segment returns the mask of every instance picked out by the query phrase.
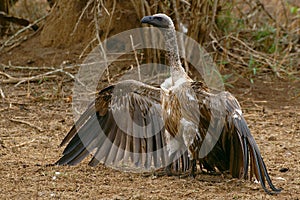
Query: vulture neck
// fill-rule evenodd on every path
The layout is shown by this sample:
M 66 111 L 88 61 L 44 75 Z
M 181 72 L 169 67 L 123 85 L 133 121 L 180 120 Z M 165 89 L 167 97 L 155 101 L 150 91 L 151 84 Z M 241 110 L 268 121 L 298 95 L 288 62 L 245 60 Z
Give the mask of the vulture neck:
M 180 60 L 178 47 L 177 43 L 177 39 L 176 35 L 175 28 L 170 28 L 162 30 L 164 36 L 165 42 L 165 47 L 167 51 L 166 57 L 167 57 L 170 66 L 171 78 L 171 86 L 175 86 L 176 82 L 183 79 L 189 80 L 189 78 L 186 73 L 184 69 L 181 64 Z

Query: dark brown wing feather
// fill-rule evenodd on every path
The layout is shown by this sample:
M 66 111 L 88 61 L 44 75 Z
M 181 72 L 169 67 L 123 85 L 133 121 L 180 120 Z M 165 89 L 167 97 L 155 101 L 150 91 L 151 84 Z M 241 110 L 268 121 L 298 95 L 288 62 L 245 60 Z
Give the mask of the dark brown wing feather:
M 206 134 L 210 134 L 212 139 L 214 132 L 209 131 L 209 126 L 218 126 L 223 124 L 222 128 L 214 128 L 211 130 L 220 130 L 221 132 L 219 139 L 214 147 L 207 156 L 203 158 L 201 156 L 200 161 L 204 167 L 211 170 L 216 168 L 221 171 L 229 171 L 232 176 L 238 178 L 248 178 L 249 158 L 250 160 L 250 178 L 254 175 L 260 182 L 264 190 L 268 193 L 277 193 L 281 191 L 281 189 L 276 188 L 272 183 L 264 162 L 262 158 L 258 147 L 248 127 L 244 118 L 241 113 L 241 109 L 239 104 L 235 98 L 228 92 L 221 92 L 215 95 L 206 92 L 199 83 L 195 82 L 192 86 L 198 98 L 200 111 L 200 119 L 199 130 L 201 133 L 203 139 Z M 199 151 L 199 145 L 203 146 L 203 140 L 199 140 L 197 137 L 192 146 L 197 146 Z M 271 190 L 267 189 L 265 182 L 266 180 Z M 212 110 L 218 111 L 223 110 L 225 113 L 213 112 Z
M 250 164 L 250 179 L 254 176 L 259 180 L 264 190 L 268 193 L 278 193 L 282 189 L 277 189 L 272 183 L 261 155 L 258 147 L 242 115 L 240 106 L 237 100 L 228 92 L 222 92 L 210 93 L 208 89 L 200 82 L 184 83 L 177 91 L 170 95 L 171 103 L 174 109 L 173 113 L 178 112 L 177 115 L 169 117 L 174 121 L 168 125 L 166 119 L 166 130 L 173 130 L 172 125 L 181 120 L 177 118 L 183 118 L 187 119 L 194 124 L 198 124 L 198 131 L 195 135 L 193 142 L 188 148 L 194 159 L 199 160 L 201 167 L 213 172 L 217 169 L 222 172 L 229 171 L 232 176 L 236 178 L 248 178 L 248 170 Z M 172 166 L 175 171 L 184 171 L 192 166 L 191 162 L 185 163 L 183 158 L 189 154 L 183 154 L 180 159 L 173 163 Z M 192 106 L 195 95 L 197 99 L 198 107 Z M 271 190 L 267 189 L 265 182 L 267 182 Z M 180 102 L 190 102 L 188 103 L 176 103 L 176 99 Z M 180 131 L 177 134 L 186 135 L 186 132 L 180 133 Z M 191 99 L 187 98 L 192 95 Z M 181 130 L 178 128 L 175 130 Z
M 129 163 L 140 169 L 160 168 L 168 163 L 166 148 L 163 148 L 166 144 L 164 136 L 164 128 L 161 116 L 160 97 L 160 90 L 145 85 L 136 81 L 125 81 L 114 85 L 110 86 L 100 91 L 97 97 L 79 119 L 61 143 L 63 145 L 69 142 L 63 152 L 63 156 L 58 160 L 56 164 L 63 165 L 74 165 L 78 163 L 93 152 L 93 157 L 89 164 L 95 166 L 100 162 L 115 167 Z M 127 110 L 130 116 L 123 115 Z

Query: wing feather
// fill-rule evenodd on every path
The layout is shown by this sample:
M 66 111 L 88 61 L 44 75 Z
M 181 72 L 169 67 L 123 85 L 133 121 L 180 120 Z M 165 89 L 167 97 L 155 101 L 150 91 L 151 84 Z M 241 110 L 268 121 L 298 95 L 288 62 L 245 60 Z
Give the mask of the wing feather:
M 201 166 L 210 171 L 217 169 L 222 172 L 225 171 L 229 171 L 232 176 L 238 178 L 248 178 L 248 169 L 250 164 L 250 178 L 254 176 L 259 180 L 263 188 L 267 193 L 272 194 L 282 191 L 274 186 L 267 171 L 267 169 L 261 155 L 258 147 L 251 133 L 243 116 L 242 115 L 240 106 L 238 102 L 230 93 L 226 92 L 209 93 L 198 81 L 191 84 L 191 85 L 197 97 L 200 109 L 192 111 L 200 116 L 199 125 L 199 133 L 192 144 L 189 149 L 197 158 L 200 162 Z M 211 138 L 207 141 L 217 141 L 214 145 L 212 149 L 210 149 L 210 142 L 204 141 L 206 137 Z M 206 151 L 211 150 L 205 157 L 201 157 L 201 151 Z M 185 159 L 184 157 L 187 154 L 183 154 L 180 160 L 183 164 Z M 183 165 L 176 170 L 186 170 Z M 185 107 L 181 107 L 183 108 L 182 112 L 190 112 L 190 109 L 184 111 Z M 265 183 L 266 182 L 271 190 L 268 189 Z M 190 161 L 187 166 L 191 167 Z M 221 134 L 217 134 L 220 130 Z M 195 120 L 193 123 L 197 123 Z
M 160 89 L 148 86 L 136 81 L 124 81 L 114 85 L 110 86 L 100 91 L 96 99 L 90 105 L 71 129 L 67 135 L 62 141 L 61 145 L 68 143 L 61 158 L 55 163 L 62 165 L 75 165 L 81 161 L 90 154 L 94 155 L 89 165 L 94 166 L 101 162 L 109 165 L 113 167 L 121 167 L 125 164 L 132 164 L 138 168 L 160 168 L 168 162 L 167 153 L 163 148 L 166 144 L 164 137 L 164 130 L 160 107 Z M 122 114 L 129 111 L 130 116 L 124 115 Z
M 218 142 L 212 151 L 208 155 L 206 159 L 209 160 L 209 165 L 212 167 L 217 167 L 220 171 L 224 171 L 229 170 L 230 174 L 234 177 L 239 178 L 248 178 L 249 158 L 250 160 L 250 177 L 255 176 L 257 180 L 259 180 L 263 188 L 268 194 L 277 193 L 282 190 L 275 187 L 272 182 L 266 168 L 258 147 L 253 137 L 241 112 L 240 106 L 236 99 L 228 92 L 221 92 L 214 97 L 222 100 L 221 106 L 224 106 L 225 110 L 225 117 L 227 120 L 222 130 L 222 134 Z M 211 117 L 216 119 L 219 117 L 210 113 Z M 271 190 L 267 188 L 265 184 L 266 180 Z M 214 109 L 220 110 L 224 108 L 215 107 Z M 222 161 L 220 163 L 220 157 Z

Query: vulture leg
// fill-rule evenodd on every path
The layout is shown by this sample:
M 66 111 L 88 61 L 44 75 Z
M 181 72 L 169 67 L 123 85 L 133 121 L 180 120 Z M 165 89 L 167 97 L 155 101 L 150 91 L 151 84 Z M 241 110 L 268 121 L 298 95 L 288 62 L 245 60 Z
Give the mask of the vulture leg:
M 191 173 L 190 175 L 194 178 L 196 177 L 197 167 L 196 163 L 196 159 L 192 159 L 191 164 L 192 165 L 191 168 L 192 166 Z

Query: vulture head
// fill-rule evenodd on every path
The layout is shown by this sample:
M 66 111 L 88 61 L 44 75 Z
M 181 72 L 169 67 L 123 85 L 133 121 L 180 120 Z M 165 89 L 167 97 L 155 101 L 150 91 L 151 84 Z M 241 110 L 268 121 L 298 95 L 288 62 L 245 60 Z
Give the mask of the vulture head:
M 164 14 L 159 13 L 151 16 L 146 16 L 142 18 L 141 23 L 146 23 L 152 25 L 156 27 L 163 28 L 169 28 L 174 29 L 174 25 L 170 17 Z

